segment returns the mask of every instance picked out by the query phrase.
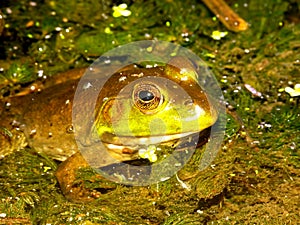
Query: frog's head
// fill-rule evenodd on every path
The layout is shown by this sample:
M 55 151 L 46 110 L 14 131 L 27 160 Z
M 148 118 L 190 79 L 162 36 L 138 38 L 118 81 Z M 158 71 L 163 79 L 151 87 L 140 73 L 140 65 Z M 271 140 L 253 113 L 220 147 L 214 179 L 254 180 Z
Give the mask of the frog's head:
M 111 150 L 131 151 L 137 151 L 143 148 L 164 143 L 171 143 L 179 139 L 201 131 L 213 125 L 217 118 L 217 112 L 200 86 L 198 82 L 198 75 L 191 62 L 181 57 L 175 57 L 165 66 L 160 66 L 149 68 L 141 68 L 131 65 L 117 72 L 106 82 L 99 95 L 96 116 L 96 122 L 94 127 L 102 142 L 106 144 L 107 148 Z

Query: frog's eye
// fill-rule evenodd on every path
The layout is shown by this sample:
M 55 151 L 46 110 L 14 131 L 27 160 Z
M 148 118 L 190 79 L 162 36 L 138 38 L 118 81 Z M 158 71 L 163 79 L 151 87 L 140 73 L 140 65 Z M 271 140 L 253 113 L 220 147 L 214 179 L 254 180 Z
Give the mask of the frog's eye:
M 133 100 L 136 107 L 142 112 L 146 114 L 150 114 L 155 113 L 159 106 L 162 104 L 163 100 L 163 96 L 161 92 L 157 86 L 151 83 L 144 83 L 135 86 L 133 92 Z

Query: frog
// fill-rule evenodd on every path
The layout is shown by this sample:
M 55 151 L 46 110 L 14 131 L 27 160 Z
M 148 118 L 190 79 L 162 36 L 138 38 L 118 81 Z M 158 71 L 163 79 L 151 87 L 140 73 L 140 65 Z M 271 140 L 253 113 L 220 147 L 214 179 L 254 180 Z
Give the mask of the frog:
M 84 187 L 73 184 L 76 178 L 76 171 L 81 168 L 86 168 L 94 164 L 99 168 L 115 165 L 121 162 L 142 161 L 153 164 L 158 159 L 144 155 L 142 150 L 158 146 L 169 149 L 191 140 L 190 138 L 211 127 L 218 120 L 218 112 L 205 92 L 198 83 L 198 75 L 192 62 L 184 57 L 172 57 L 167 64 L 148 68 L 131 64 L 119 69 L 104 83 L 90 116 L 92 120 L 86 122 L 82 127 L 74 126 L 74 106 L 80 115 L 90 114 L 86 109 L 92 106 L 90 102 L 83 98 L 76 101 L 73 99 L 86 69 L 75 69 L 62 74 L 58 77 L 69 77 L 53 83 L 42 90 L 22 96 L 17 96 L 2 100 L 0 107 L 1 114 L 0 119 L 0 158 L 29 146 L 39 153 L 61 162 L 56 172 L 56 176 L 62 191 L 66 198 L 72 201 L 89 201 L 98 197 L 99 193 L 92 192 Z M 84 145 L 91 145 L 93 150 L 88 153 L 92 161 L 88 161 L 79 148 L 80 143 Z M 150 129 L 150 122 L 157 119 L 164 124 L 165 129 Z M 86 88 L 105 82 L 99 77 L 92 85 L 88 82 Z M 93 133 L 92 138 L 86 138 L 86 132 Z M 186 126 L 182 126 L 182 120 L 188 121 Z M 185 94 L 176 94 L 181 88 Z M 166 79 L 172 83 L 165 84 Z M 104 144 L 98 145 L 99 140 Z M 101 154 L 105 151 L 109 154 Z

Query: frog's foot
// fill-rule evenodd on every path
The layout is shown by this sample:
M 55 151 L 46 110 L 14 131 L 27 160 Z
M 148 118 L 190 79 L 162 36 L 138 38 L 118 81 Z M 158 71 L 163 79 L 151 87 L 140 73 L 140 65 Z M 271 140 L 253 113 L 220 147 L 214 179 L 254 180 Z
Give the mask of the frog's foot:
M 80 153 L 76 153 L 61 164 L 55 174 L 57 178 L 64 196 L 69 200 L 73 202 L 89 202 L 95 200 L 101 196 L 102 192 L 98 191 L 95 189 L 90 189 L 85 186 L 85 182 L 82 180 L 78 181 L 77 173 L 79 169 L 90 168 L 88 164 L 85 160 Z M 100 175 L 95 175 L 95 179 L 94 177 L 93 180 L 101 179 Z M 112 188 L 108 188 L 109 190 L 104 190 L 105 193 L 111 189 Z M 100 190 L 105 189 L 104 187 Z
M 23 132 L 17 129 L 8 129 L 5 127 L 1 125 L 0 126 L 0 159 L 4 158 L 7 155 L 25 148 L 27 145 L 26 137 L 25 136 Z M 0 118 L 0 122 L 1 120 L 3 118 Z M 1 112 L 1 108 L 0 110 Z

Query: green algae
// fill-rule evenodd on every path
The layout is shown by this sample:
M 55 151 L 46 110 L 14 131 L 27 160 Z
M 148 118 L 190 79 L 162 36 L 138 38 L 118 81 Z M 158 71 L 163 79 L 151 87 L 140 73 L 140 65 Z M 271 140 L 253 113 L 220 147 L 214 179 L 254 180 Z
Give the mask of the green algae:
M 299 97 L 292 98 L 286 93 L 278 90 L 299 82 L 300 49 L 299 44 L 300 25 L 298 20 L 300 4 L 295 1 L 249 1 L 246 8 L 243 1 L 230 2 L 236 12 L 240 13 L 251 25 L 249 30 L 238 34 L 230 33 L 218 42 L 210 37 L 213 30 L 227 31 L 219 21 L 212 19 L 212 15 L 205 6 L 198 1 L 125 1 L 133 16 L 114 18 L 112 14 L 113 2 L 105 1 L 37 1 L 37 6 L 31 6 L 27 1 L 1 5 L 1 10 L 5 17 L 6 24 L 0 40 L 4 45 L 0 46 L 1 84 L 1 95 L 26 85 L 36 78 L 39 70 L 43 70 L 46 76 L 75 67 L 85 66 L 104 52 L 118 45 L 138 40 L 156 38 L 160 40 L 172 41 L 187 47 L 206 60 L 219 81 L 230 109 L 236 112 L 257 147 L 253 148 L 246 140 L 239 122 L 229 115 L 224 144 L 217 158 L 209 168 L 200 172 L 195 169 L 200 157 L 195 153 L 190 163 L 179 172 L 178 176 L 191 190 L 186 189 L 174 176 L 168 181 L 148 187 L 128 187 L 120 185 L 104 183 L 100 180 L 94 180 L 92 171 L 78 171 L 78 179 L 83 180 L 89 187 L 104 192 L 96 202 L 82 204 L 68 202 L 62 194 L 53 173 L 58 163 L 36 153 L 31 149 L 25 149 L 0 160 L 0 223 L 29 224 L 129 224 L 169 224 L 294 224 L 300 222 L 299 207 L 299 174 L 300 116 Z M 21 68 L 22 74 L 12 81 L 11 76 L 17 68 Z M 249 84 L 262 95 L 255 95 L 246 88 L 244 84 Z M 13 13 L 7 12 L 8 7 Z

